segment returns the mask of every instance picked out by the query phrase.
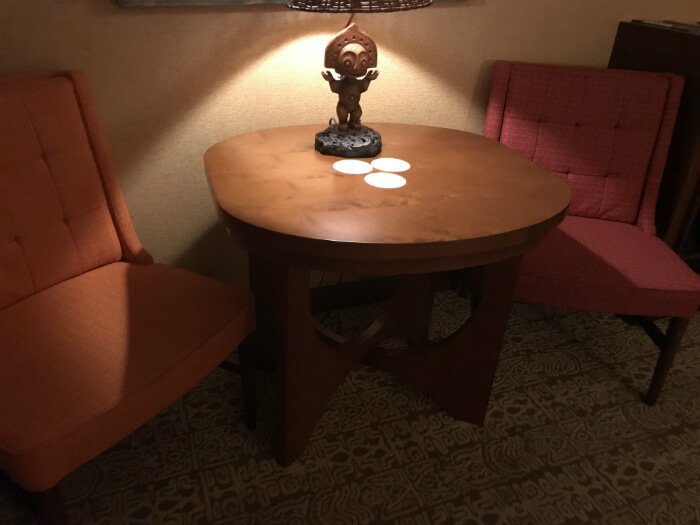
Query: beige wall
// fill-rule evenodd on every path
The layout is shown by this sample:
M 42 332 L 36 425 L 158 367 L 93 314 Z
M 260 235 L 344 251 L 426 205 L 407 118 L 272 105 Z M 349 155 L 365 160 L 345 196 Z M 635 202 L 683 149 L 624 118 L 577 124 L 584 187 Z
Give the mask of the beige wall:
M 119 176 L 139 234 L 156 258 L 245 283 L 245 254 L 230 247 L 222 236 L 203 172 L 202 154 L 209 145 L 235 134 L 266 127 L 327 121 L 334 113 L 335 100 L 320 75 L 324 42 L 344 26 L 348 16 L 299 13 L 279 7 L 144 9 L 122 9 L 107 0 L 0 0 L 0 75 L 56 68 L 69 68 L 85 70 L 91 80 Z M 413 12 L 357 16 L 355 21 L 379 43 L 379 78 L 363 98 L 364 120 L 421 123 L 481 131 L 491 62 L 497 58 L 605 66 L 619 21 L 635 18 L 700 21 L 699 0 L 450 0 Z

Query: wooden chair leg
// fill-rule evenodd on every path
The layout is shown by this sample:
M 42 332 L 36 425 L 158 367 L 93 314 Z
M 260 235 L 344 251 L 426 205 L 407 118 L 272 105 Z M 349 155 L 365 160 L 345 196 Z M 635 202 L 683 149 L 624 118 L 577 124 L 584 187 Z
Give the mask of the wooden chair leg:
M 52 488 L 44 491 L 29 493 L 35 512 L 40 524 L 45 525 L 64 525 L 68 523 L 67 514 L 59 488 L 56 486 Z
M 645 400 L 646 403 L 651 406 L 655 404 L 657 400 L 665 379 L 671 366 L 676 353 L 680 347 L 681 341 L 689 323 L 689 319 L 675 317 L 670 319 L 669 325 L 665 336 L 663 342 L 660 346 L 660 353 Z
M 250 430 L 256 429 L 257 411 L 256 386 L 256 356 L 255 350 L 256 344 L 255 339 L 255 335 L 252 335 L 240 345 L 238 350 L 244 403 L 244 419 L 246 427 Z

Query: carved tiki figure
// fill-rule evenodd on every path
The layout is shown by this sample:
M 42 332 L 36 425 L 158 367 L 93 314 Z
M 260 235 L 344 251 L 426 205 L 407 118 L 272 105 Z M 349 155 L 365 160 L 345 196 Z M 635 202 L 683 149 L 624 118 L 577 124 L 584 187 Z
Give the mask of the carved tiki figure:
M 378 70 L 367 72 L 368 68 L 374 68 L 377 64 L 377 47 L 373 40 L 353 23 L 335 36 L 326 47 L 324 66 L 333 69 L 341 77 L 337 80 L 330 71 L 322 71 L 322 76 L 329 84 L 331 91 L 339 95 L 339 100 L 337 105 L 338 127 L 339 131 L 346 131 L 349 127 L 353 129 L 359 129 L 362 112 L 359 102 L 362 93 L 368 90 L 370 82 L 378 78 Z

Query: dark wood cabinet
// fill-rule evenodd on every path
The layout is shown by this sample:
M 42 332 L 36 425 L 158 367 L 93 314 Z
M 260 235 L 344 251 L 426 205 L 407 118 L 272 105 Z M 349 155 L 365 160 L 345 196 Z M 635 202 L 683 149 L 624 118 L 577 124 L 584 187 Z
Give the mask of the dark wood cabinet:
M 673 72 L 685 76 L 685 87 L 664 176 L 662 181 L 657 209 L 657 227 L 659 236 L 678 252 L 698 271 L 700 265 L 700 183 L 700 25 L 685 24 L 672 22 L 652 22 L 632 21 L 619 24 L 609 63 L 610 68 Z

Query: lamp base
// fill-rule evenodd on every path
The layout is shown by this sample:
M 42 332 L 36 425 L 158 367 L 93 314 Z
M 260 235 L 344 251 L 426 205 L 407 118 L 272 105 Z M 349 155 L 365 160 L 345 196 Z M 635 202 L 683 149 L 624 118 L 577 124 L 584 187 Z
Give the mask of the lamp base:
M 356 158 L 373 157 L 381 152 L 382 144 L 380 134 L 371 128 L 362 125 L 359 129 L 349 129 L 346 131 L 338 131 L 338 124 L 331 124 L 328 128 L 316 134 L 315 139 L 315 149 L 325 155 L 329 155 L 347 158 Z

